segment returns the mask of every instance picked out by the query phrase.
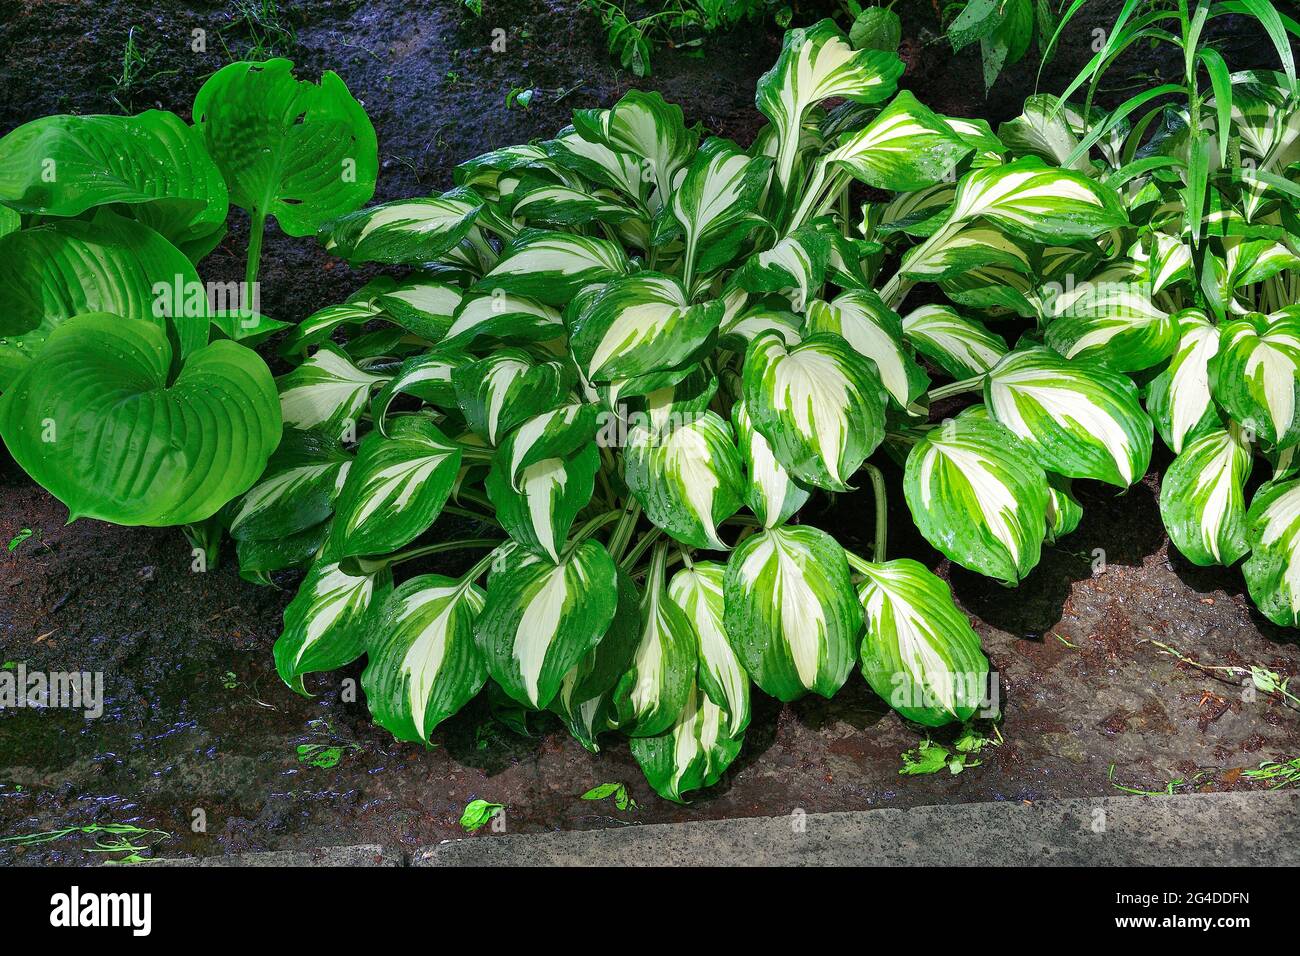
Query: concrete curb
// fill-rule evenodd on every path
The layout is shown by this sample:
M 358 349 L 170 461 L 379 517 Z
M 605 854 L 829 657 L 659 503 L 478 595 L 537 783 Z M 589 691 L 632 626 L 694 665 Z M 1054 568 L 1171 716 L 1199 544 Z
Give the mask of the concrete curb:
M 1287 792 L 1200 794 L 1148 798 L 1128 797 L 1059 800 L 1032 804 L 984 803 L 805 815 L 800 833 L 796 816 L 724 820 L 544 834 L 488 836 L 450 841 L 415 852 L 411 863 L 418 866 L 859 865 L 933 866 L 940 865 L 1067 865 L 1112 866 L 1295 865 L 1300 863 L 1300 791 Z
M 355 845 L 351 846 L 325 847 L 300 851 L 294 850 L 244 853 L 225 856 L 179 858 L 163 858 L 148 861 L 147 866 L 204 867 L 396 867 L 404 865 L 403 856 L 378 845 Z

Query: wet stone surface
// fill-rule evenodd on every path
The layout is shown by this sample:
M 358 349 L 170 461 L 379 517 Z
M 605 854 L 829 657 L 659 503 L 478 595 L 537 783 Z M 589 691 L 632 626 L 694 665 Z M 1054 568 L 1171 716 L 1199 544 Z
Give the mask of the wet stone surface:
M 1169 548 L 1157 513 L 1157 471 L 1125 494 L 1081 484 L 1085 521 L 1014 591 L 949 565 L 917 537 L 900 509 L 891 526 L 890 555 L 917 557 L 949 579 L 1000 677 L 1004 743 L 960 775 L 899 776 L 900 754 L 922 739 L 854 676 L 834 700 L 807 699 L 785 707 L 757 693 L 745 749 L 722 783 L 684 808 L 659 799 L 646 786 L 625 742 L 615 735 L 593 756 L 550 722 L 523 738 L 494 720 L 483 696 L 439 728 L 432 749 L 401 743 L 371 724 L 357 687 L 361 664 L 307 680 L 313 699 L 292 695 L 275 676 L 270 650 L 297 579 L 260 589 L 239 579 L 229 546 L 218 569 L 193 573 L 189 545 L 179 530 L 123 529 L 87 520 L 65 527 L 67 509 L 31 483 L 0 451 L 0 661 L 47 671 L 103 671 L 107 699 L 102 717 L 25 709 L 0 712 L 0 836 L 121 822 L 166 832 L 155 852 L 191 856 L 349 844 L 378 844 L 404 853 L 458 834 L 461 809 L 475 797 L 507 805 L 506 828 L 526 832 L 735 817 L 982 801 L 1115 795 L 1114 783 L 1154 791 L 1180 778 L 1203 790 L 1251 789 L 1241 769 L 1300 754 L 1300 714 L 1160 654 L 1154 639 L 1210 665 L 1263 665 L 1291 677 L 1300 672 L 1297 634 L 1271 626 L 1252 610 L 1238 570 L 1194 568 Z M 484 150 L 553 133 L 573 108 L 609 104 L 633 82 L 607 59 L 595 19 L 571 3 L 487 3 L 482 21 L 445 2 L 313 2 L 288 53 L 309 75 L 333 67 L 365 103 L 379 132 L 382 169 L 378 200 L 449 187 L 452 166 Z M 0 133 L 46 112 L 115 112 L 111 75 L 130 26 L 156 49 L 147 78 L 130 92 L 133 110 L 160 104 L 184 114 L 204 76 L 226 61 L 219 43 L 202 56 L 188 50 L 193 28 L 218 29 L 227 5 L 124 2 L 48 4 L 0 1 Z M 758 126 L 752 87 L 780 48 L 776 30 L 748 29 L 709 43 L 704 59 L 664 52 L 644 85 L 683 105 L 687 118 L 746 144 Z M 288 240 L 271 227 L 263 267 L 263 306 L 272 317 L 295 321 L 347 295 L 365 278 L 306 240 Z M 913 42 L 905 85 L 939 111 L 1006 120 L 1033 86 L 1033 68 L 1023 63 L 984 101 L 975 54 L 953 57 L 941 44 Z M 869 549 L 872 505 L 866 492 L 811 505 L 804 520 L 836 531 L 851 548 Z M 78 833 L 27 848 L 0 843 L 0 862 L 95 862 L 94 835 Z M 231 235 L 201 267 L 205 279 L 234 280 L 242 270 L 245 222 L 236 212 Z M 1090 55 L 1086 23 L 1044 75 L 1043 89 L 1056 89 Z M 641 809 L 629 813 L 578 797 L 605 781 L 625 781 Z M 505 94 L 516 85 L 542 89 L 529 112 L 504 109 Z M 1247 68 L 1266 51 L 1232 38 L 1229 62 Z M 456 572 L 475 557 L 453 555 L 409 570 Z M 301 747 L 339 757 L 329 768 L 300 761 Z M 508 30 L 507 52 L 490 54 L 491 28 Z M 919 38 L 934 25 L 918 12 L 904 33 Z M 1 547 L 26 527 L 35 532 L 12 551 Z M 231 27 L 226 42 L 237 53 L 247 35 Z M 902 508 L 896 472 L 892 497 Z

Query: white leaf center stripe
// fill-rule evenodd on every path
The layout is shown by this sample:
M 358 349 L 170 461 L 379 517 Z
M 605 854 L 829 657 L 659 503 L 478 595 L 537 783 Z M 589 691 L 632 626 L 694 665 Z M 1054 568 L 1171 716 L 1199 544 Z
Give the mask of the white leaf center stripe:
M 952 478 L 967 483 L 986 523 L 993 535 L 1007 550 L 1014 565 L 1020 563 L 1021 543 L 1028 535 L 1017 523 L 1017 501 L 1009 488 L 990 468 L 990 463 L 976 451 L 947 443 L 933 442 L 922 464 L 921 485 L 923 500 L 927 508 L 931 505 L 933 471 L 939 455 L 951 460 L 953 471 Z
M 646 617 L 633 665 L 636 675 L 636 680 L 631 690 L 631 701 L 636 714 L 645 714 L 657 709 L 661 693 L 664 662 L 663 643 L 660 637 L 670 626 L 662 611 L 662 598 L 652 594 L 650 612 Z
M 1290 429 L 1295 416 L 1296 382 L 1300 372 L 1294 359 L 1283 351 L 1274 348 L 1269 336 L 1265 336 L 1247 358 L 1244 373 L 1251 378 L 1258 378 L 1261 382 L 1266 405 L 1276 433 L 1280 438 Z M 1279 335 L 1278 340 L 1286 343 L 1294 350 L 1300 350 L 1300 341 Z
M 445 655 L 452 617 L 465 590 L 465 585 L 432 588 L 411 594 L 404 602 L 396 623 L 399 626 L 412 617 L 426 611 L 430 603 L 442 602 L 436 614 L 424 626 L 404 655 L 399 669 L 408 679 L 407 691 L 414 727 L 423 736 L 426 708 Z
M 1291 538 L 1284 577 L 1289 603 L 1292 608 L 1300 608 L 1300 534 L 1295 526 L 1300 522 L 1300 483 L 1287 492 L 1281 495 L 1266 508 L 1261 517 L 1262 531 L 1260 542 L 1263 547 L 1272 547 L 1287 537 Z
M 928 688 L 948 712 L 955 712 L 955 686 L 952 673 L 944 660 L 937 653 L 922 614 L 907 601 L 901 591 L 886 589 L 887 574 L 873 574 L 872 580 L 875 586 L 864 606 L 870 626 L 876 630 L 882 630 L 890 623 L 897 638 L 900 656 L 907 664 L 913 674 L 925 676 Z
M 291 468 L 277 474 L 256 485 L 245 495 L 240 510 L 231 521 L 231 527 L 236 528 L 252 515 L 279 500 L 290 496 L 293 492 L 334 468 L 338 468 L 343 463 L 336 461 Z
M 1184 334 L 1180 351 L 1171 366 L 1172 373 L 1170 386 L 1171 424 L 1174 452 L 1180 452 L 1186 437 L 1203 416 L 1212 401 L 1207 368 L 1208 362 L 1219 350 L 1219 332 L 1213 325 L 1199 323 L 1190 327 Z
M 553 516 L 556 501 L 563 496 L 568 477 L 563 460 L 555 458 L 544 460 L 526 468 L 522 479 L 523 493 L 527 504 L 533 531 L 544 550 L 553 556 L 557 554 L 553 523 Z
M 555 637 L 569 601 L 567 565 L 559 565 L 547 573 L 535 593 L 527 600 L 517 628 L 513 646 L 513 655 L 518 665 L 525 690 L 531 701 L 537 702 L 540 676 L 548 652 Z
M 749 555 L 742 569 L 743 579 L 752 582 L 757 581 L 764 567 L 774 562 L 773 593 L 770 600 L 779 610 L 782 630 L 800 681 L 807 689 L 815 685 L 828 629 L 823 604 L 805 577 L 805 566 L 796 553 L 786 548 L 778 535 L 769 535 L 766 540 Z
M 335 564 L 331 569 L 320 576 L 314 585 L 312 603 L 305 630 L 305 637 L 295 656 L 295 666 L 300 664 L 305 653 L 332 627 L 344 616 L 366 607 L 373 591 L 373 578 L 369 576 L 354 576 L 343 573 Z
M 1234 462 L 1237 446 L 1225 432 L 1222 438 L 1222 446 L 1197 477 L 1192 496 L 1205 502 L 1202 511 L 1201 539 L 1206 550 L 1218 561 L 1222 561 L 1220 544 L 1221 532 L 1231 513 L 1235 484 Z
M 348 523 L 347 532 L 355 531 L 364 521 L 383 507 L 387 510 L 397 512 L 404 510 L 420 487 L 449 455 L 449 451 L 441 451 L 437 454 L 400 461 L 384 467 L 369 475 L 359 495 L 363 503 L 355 511 Z
M 836 482 L 843 482 L 846 477 L 840 474 L 841 459 L 847 442 L 848 426 L 846 411 L 848 405 L 847 394 L 853 387 L 832 357 L 810 350 L 790 354 L 775 367 L 774 407 L 791 415 L 804 434 L 815 435 L 828 473 Z

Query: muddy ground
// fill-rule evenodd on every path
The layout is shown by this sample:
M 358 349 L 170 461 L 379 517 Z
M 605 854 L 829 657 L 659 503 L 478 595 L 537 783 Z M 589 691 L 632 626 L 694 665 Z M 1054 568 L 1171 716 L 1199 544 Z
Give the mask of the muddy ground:
M 0 714 L 0 836 L 124 822 L 165 832 L 151 852 L 175 856 L 348 843 L 381 843 L 405 851 L 458 834 L 464 803 L 477 797 L 508 805 L 508 828 L 523 831 L 984 800 L 1022 800 L 1114 794 L 1116 784 L 1147 790 L 1252 788 L 1241 769 L 1300 753 L 1300 715 L 1169 657 L 1150 642 L 1162 641 L 1207 664 L 1267 666 L 1286 676 L 1300 674 L 1300 643 L 1253 612 L 1238 570 L 1194 568 L 1170 550 L 1158 516 L 1156 474 L 1119 497 L 1098 486 L 1081 488 L 1086 518 L 1014 592 L 947 564 L 897 518 L 890 553 L 919 557 L 950 580 L 1000 677 L 1004 743 L 960 775 L 899 776 L 900 754 L 922 739 L 854 677 L 834 701 L 808 700 L 785 706 L 757 694 L 745 750 L 722 783 L 684 808 L 659 799 L 647 787 L 624 742 L 613 736 L 600 756 L 590 755 L 552 723 L 524 738 L 494 719 L 483 697 L 442 726 L 433 749 L 395 743 L 350 695 L 361 666 L 312 679 L 313 700 L 291 695 L 274 674 L 270 650 L 296 581 L 286 577 L 281 591 L 241 581 L 228 548 L 218 569 L 192 573 L 189 546 L 178 530 L 123 529 L 87 520 L 65 527 L 66 509 L 34 485 L 0 451 L 0 662 L 37 669 L 104 671 L 108 700 L 102 718 L 22 709 Z M 379 132 L 382 166 L 378 200 L 444 189 L 455 164 L 488 149 L 553 133 L 573 108 L 608 104 L 634 82 L 607 57 L 595 18 L 572 2 L 492 3 L 475 19 L 459 2 L 282 3 L 296 37 L 278 46 L 309 74 L 333 67 L 364 102 Z M 0 133 L 46 112 L 113 112 L 162 106 L 185 114 L 203 78 L 253 42 L 247 25 L 231 21 L 232 4 L 0 0 Z M 669 50 L 655 58 L 655 75 L 638 83 L 684 105 L 688 120 L 747 143 L 758 126 L 752 87 L 779 50 L 780 34 L 770 25 L 716 37 L 700 58 Z M 937 41 L 930 3 L 907 4 L 907 87 L 942 112 L 1006 120 L 1033 86 L 1036 65 L 1014 67 L 985 100 L 975 53 L 955 56 Z M 263 266 L 263 306 L 275 318 L 297 320 L 351 292 L 362 278 L 306 240 L 286 239 L 271 230 Z M 1103 1 L 1068 35 L 1041 88 L 1058 91 L 1090 54 L 1091 32 L 1117 4 Z M 92 862 L 95 836 L 76 834 L 27 848 L 0 844 L 0 862 Z M 237 213 L 232 235 L 202 267 L 206 279 L 234 280 L 242 269 L 244 233 Z M 869 500 L 848 495 L 811 523 L 869 534 Z M 578 799 L 583 790 L 606 781 L 625 781 L 641 808 L 628 813 Z M 1234 68 L 1269 65 L 1265 44 L 1228 26 L 1226 51 Z M 130 84 L 115 83 L 129 28 L 149 59 Z M 1177 63 L 1159 55 L 1132 63 L 1133 77 L 1176 70 Z M 540 89 L 528 112 L 503 107 L 512 87 Z M 337 765 L 320 768 L 300 759 L 300 748 L 320 744 Z M 504 54 L 488 49 L 496 27 L 508 32 Z M 26 527 L 35 533 L 10 552 L 2 546 Z M 194 30 L 205 30 L 207 52 L 193 52 Z

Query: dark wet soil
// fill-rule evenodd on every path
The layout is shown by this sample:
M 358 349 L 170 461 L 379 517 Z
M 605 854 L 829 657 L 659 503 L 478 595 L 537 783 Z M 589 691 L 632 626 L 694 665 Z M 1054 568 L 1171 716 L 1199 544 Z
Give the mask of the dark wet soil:
M 276 678 L 269 653 L 292 589 L 257 588 L 239 579 L 228 548 L 219 568 L 193 573 L 189 545 L 178 530 L 125 529 L 88 521 L 65 527 L 66 509 L 26 479 L 0 451 L 0 664 L 105 673 L 104 716 L 22 709 L 0 713 L 0 836 L 125 821 L 171 834 L 155 851 L 174 856 L 374 841 L 406 851 L 459 833 L 460 810 L 474 797 L 508 805 L 507 828 L 528 831 L 982 800 L 1026 800 L 1116 793 L 1115 784 L 1156 791 L 1181 778 L 1200 790 L 1249 787 L 1241 769 L 1300 753 L 1300 714 L 1161 654 L 1157 640 L 1209 665 L 1263 665 L 1290 677 L 1300 673 L 1300 643 L 1253 612 L 1237 570 L 1194 568 L 1170 550 L 1159 521 L 1155 474 L 1120 497 L 1100 487 L 1080 487 L 1086 518 L 1017 590 L 1009 590 L 941 561 L 900 516 L 891 532 L 890 553 L 919 557 L 948 577 L 1000 676 L 1004 743 L 963 774 L 900 777 L 900 754 L 922 739 L 854 677 L 834 701 L 806 700 L 785 707 L 758 694 L 745 750 L 722 784 L 684 808 L 659 799 L 646 787 L 625 743 L 615 737 L 594 757 L 550 723 L 524 738 L 494 720 L 484 697 L 444 724 L 432 749 L 402 744 L 371 724 L 356 688 L 360 665 L 314 679 L 311 701 L 292 695 Z M 281 47 L 308 75 L 333 67 L 365 103 L 379 133 L 382 165 L 378 199 L 443 190 L 455 164 L 488 149 L 553 133 L 573 108 L 608 104 L 634 82 L 608 60 L 595 18 L 571 2 L 492 3 L 477 20 L 459 1 L 283 4 L 297 40 Z M 120 111 L 112 97 L 136 110 L 158 105 L 184 113 L 203 78 L 228 60 L 217 33 L 237 55 L 251 42 L 247 29 L 230 25 L 230 4 L 0 0 L 0 133 L 43 113 Z M 659 90 L 712 130 L 747 143 L 758 126 L 752 87 L 779 50 L 779 33 L 769 26 L 714 38 L 701 58 L 666 50 L 641 86 Z M 1033 88 L 1036 64 L 1013 67 L 985 101 L 976 53 L 955 56 L 936 41 L 928 2 L 907 6 L 907 85 L 938 111 L 1005 121 Z M 286 239 L 271 231 L 263 266 L 263 305 L 273 317 L 295 321 L 349 293 L 362 279 L 305 240 Z M 1041 87 L 1057 91 L 1091 54 L 1092 31 L 1117 4 L 1104 0 L 1068 34 Z M 94 836 L 75 835 L 28 848 L 0 845 L 0 862 L 89 862 Z M 870 534 L 869 500 L 844 495 L 831 511 L 808 518 L 851 539 Z M 151 57 L 139 83 L 115 89 L 111 80 L 130 26 Z M 237 279 L 245 237 L 237 217 L 232 235 L 202 267 L 207 279 Z M 627 813 L 578 799 L 587 788 L 606 781 L 625 781 L 641 808 Z M 1268 66 L 1267 48 L 1227 24 L 1227 53 L 1234 67 Z M 337 747 L 338 764 L 319 768 L 300 761 L 299 747 Z M 540 89 L 529 111 L 504 109 L 505 94 L 514 86 Z M 1176 61 L 1141 54 L 1132 76 L 1176 69 Z M 492 30 L 506 30 L 506 52 L 491 52 Z M 2 547 L 25 527 L 35 532 L 11 552 Z M 193 52 L 194 30 L 206 30 L 207 53 Z

